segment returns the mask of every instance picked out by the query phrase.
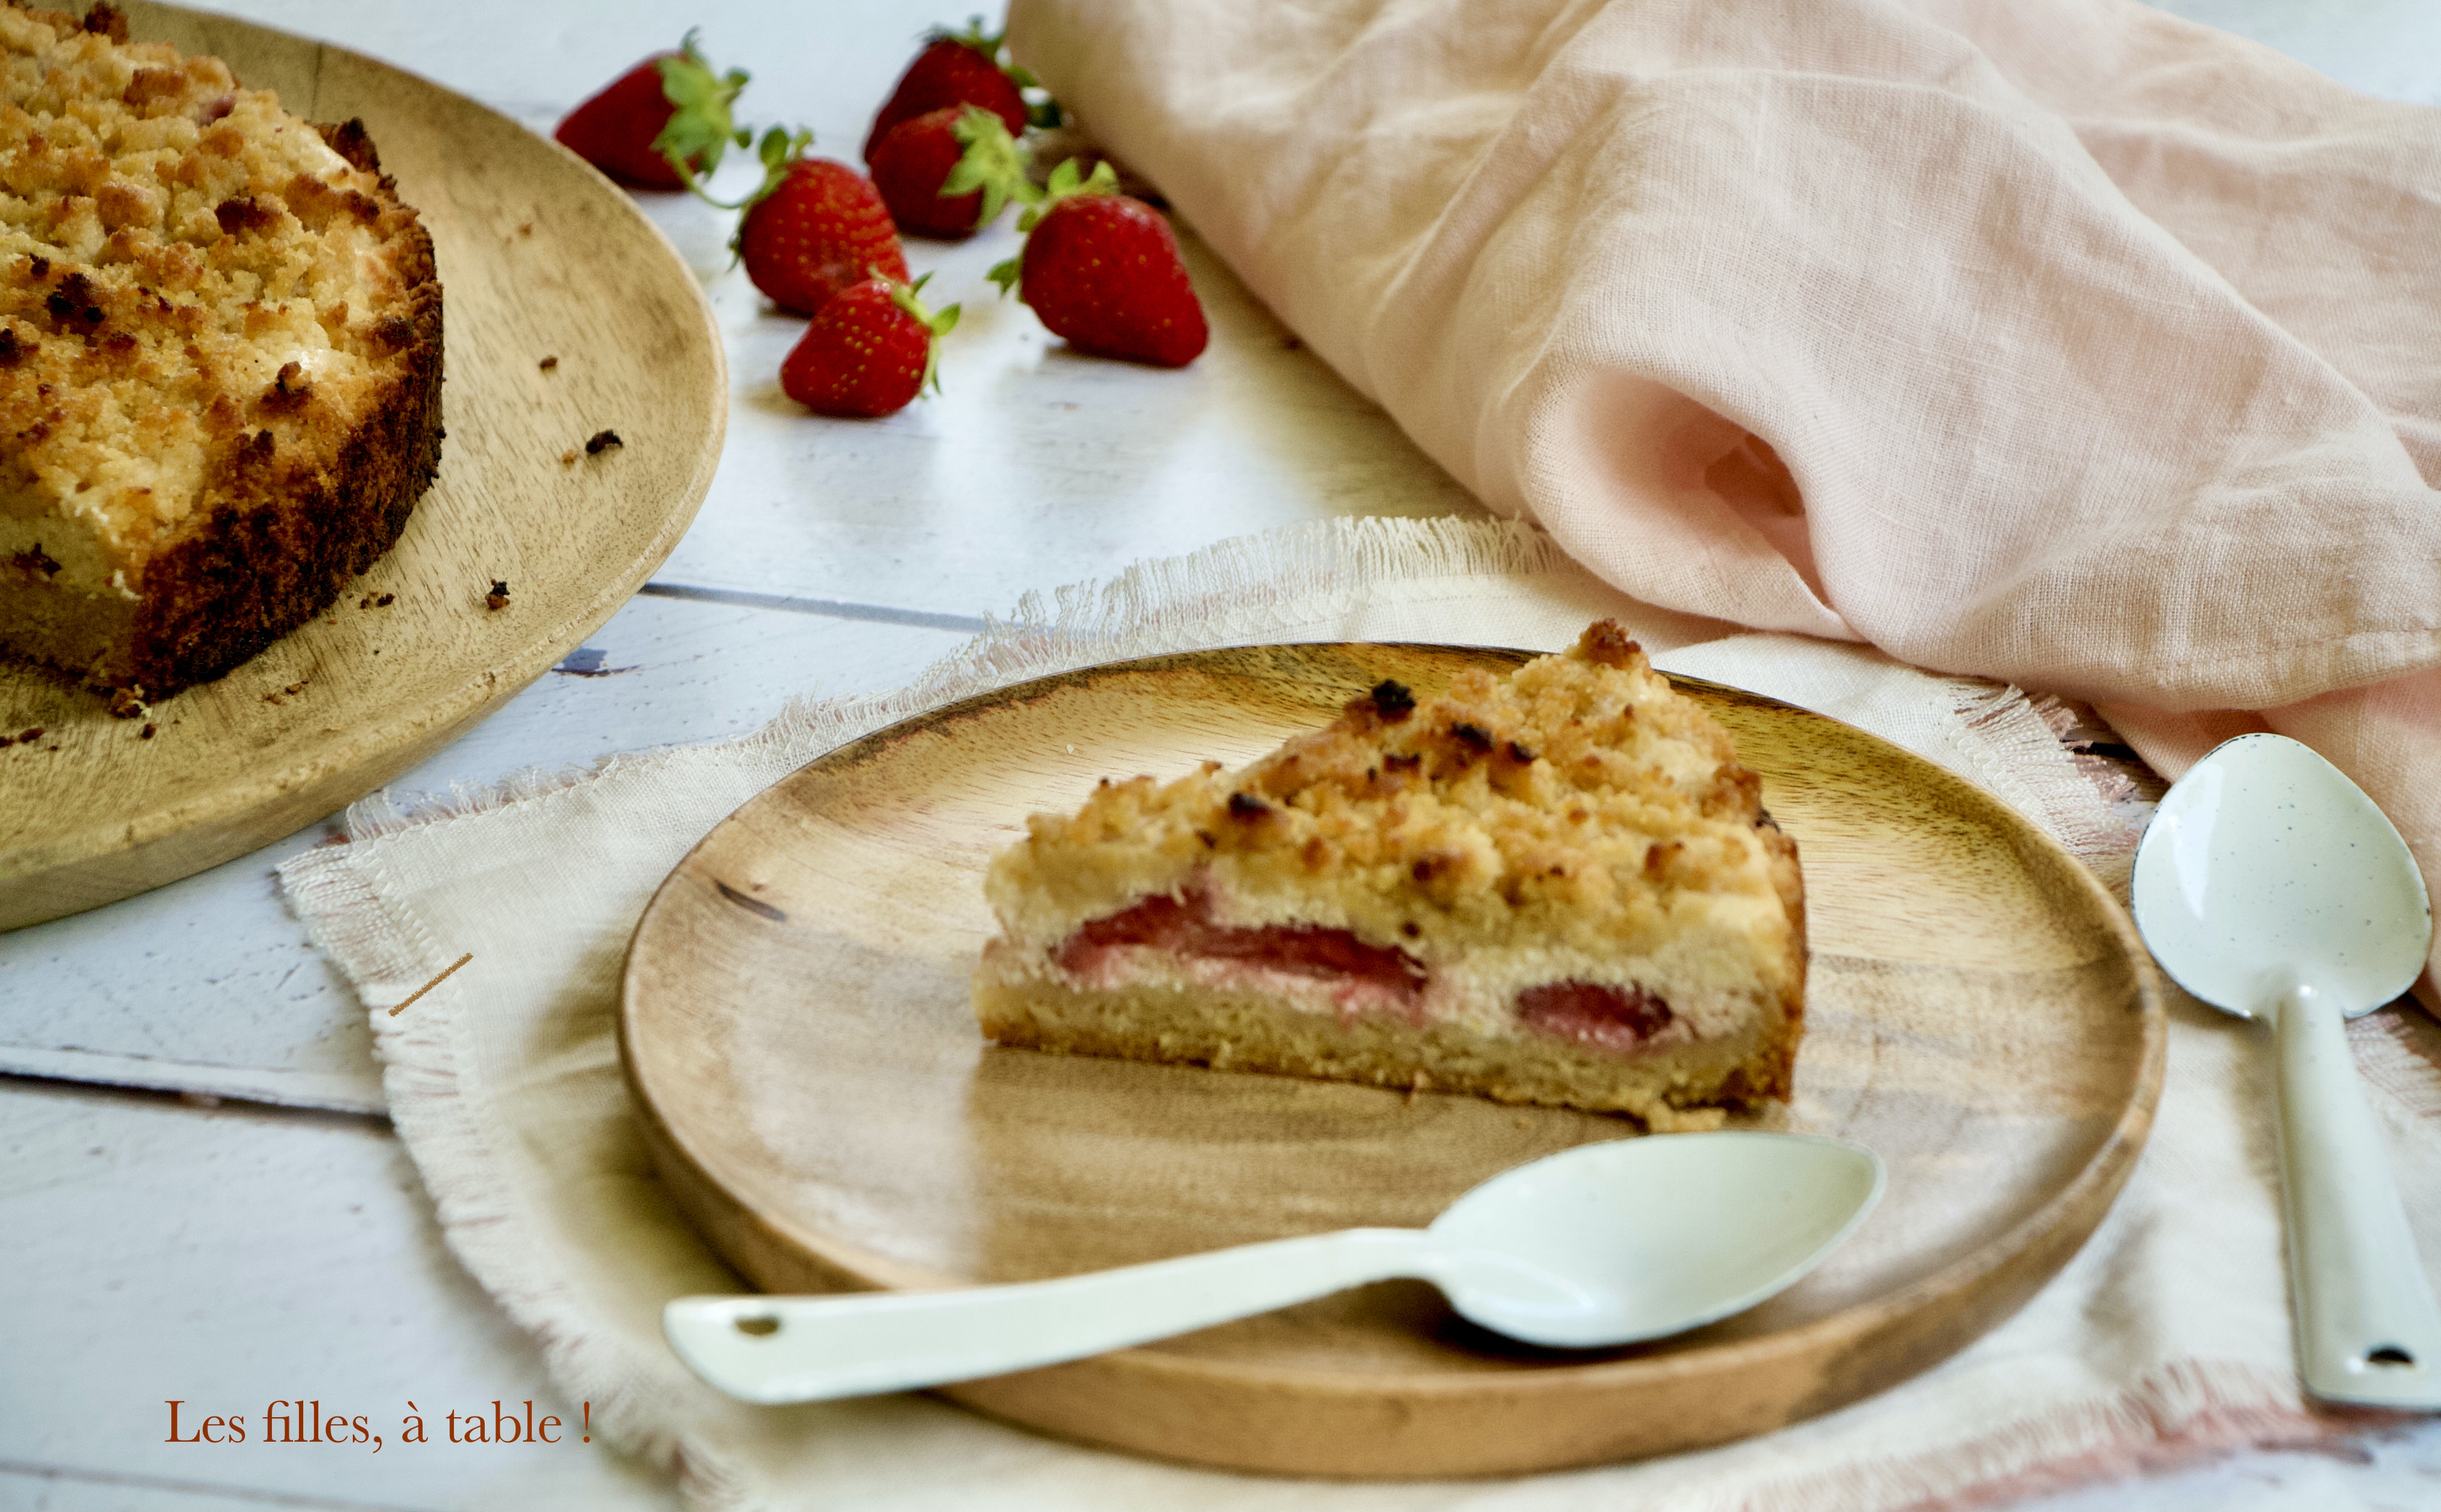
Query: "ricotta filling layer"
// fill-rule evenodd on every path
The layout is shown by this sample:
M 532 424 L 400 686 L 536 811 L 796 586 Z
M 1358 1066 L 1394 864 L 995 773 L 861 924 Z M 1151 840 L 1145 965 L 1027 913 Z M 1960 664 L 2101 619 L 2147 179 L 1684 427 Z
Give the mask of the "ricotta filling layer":
M 1232 926 L 1217 922 L 1209 893 L 1192 890 L 1178 898 L 1162 893 L 1078 927 L 1050 952 L 1056 969 L 1080 987 L 1106 991 L 1165 980 L 1212 988 L 1259 991 L 1305 1011 L 1333 1011 L 1344 1018 L 1375 1014 L 1394 1015 L 1417 1025 L 1452 1014 L 1434 1014 L 1437 982 L 1423 963 L 1403 948 L 1367 944 L 1348 929 L 1307 925 Z M 1508 1006 L 1508 1017 L 1520 1028 L 1602 1053 L 1628 1058 L 1696 1037 L 1691 1024 L 1675 1016 L 1665 999 L 1642 986 L 1566 980 L 1527 987 Z

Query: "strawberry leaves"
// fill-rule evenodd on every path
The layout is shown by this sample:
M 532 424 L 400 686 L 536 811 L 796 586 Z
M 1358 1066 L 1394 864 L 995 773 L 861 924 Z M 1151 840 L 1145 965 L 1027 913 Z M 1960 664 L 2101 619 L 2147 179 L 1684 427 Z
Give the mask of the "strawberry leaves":
M 696 175 L 710 176 L 716 169 L 726 150 L 732 142 L 742 148 L 751 143 L 750 132 L 734 124 L 732 106 L 750 77 L 737 68 L 716 76 L 696 45 L 697 29 L 689 29 L 678 54 L 657 59 L 654 64 L 660 77 L 662 92 L 673 112 L 650 145 L 666 158 L 688 188 L 701 194 Z
M 1022 232 L 1030 232 L 1047 211 L 1062 200 L 1078 195 L 1114 194 L 1118 192 L 1116 171 L 1108 160 L 1097 160 L 1090 174 L 1081 177 L 1077 165 L 1080 159 L 1071 157 L 1053 169 L 1041 189 L 1030 198 L 1029 207 L 1021 217 L 1017 228 Z
M 937 365 L 938 340 L 955 328 L 961 314 L 961 305 L 950 304 L 936 314 L 926 307 L 917 296 L 932 275 L 928 272 L 907 285 L 887 279 L 893 304 L 930 333 L 927 356 L 919 390 L 927 388 L 935 393 L 941 392 Z
M 967 150 L 941 185 L 939 195 L 949 197 L 980 190 L 984 196 L 978 224 L 989 224 L 1013 196 L 1024 196 L 1036 192 L 1027 175 L 1025 156 L 1000 118 L 988 110 L 970 105 L 951 129 L 956 138 Z

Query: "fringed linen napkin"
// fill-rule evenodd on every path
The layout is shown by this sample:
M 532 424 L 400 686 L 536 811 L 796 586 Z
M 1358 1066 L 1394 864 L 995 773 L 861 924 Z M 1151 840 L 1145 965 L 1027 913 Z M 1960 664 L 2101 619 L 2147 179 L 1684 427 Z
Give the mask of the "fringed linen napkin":
M 689 1377 L 660 1339 L 658 1310 L 670 1296 L 738 1285 L 682 1222 L 650 1172 L 616 1063 L 618 973 L 629 934 L 653 889 L 701 836 L 747 798 L 813 757 L 883 724 L 985 689 L 1066 668 L 1170 651 L 1270 640 L 1401 639 L 1559 648 L 1598 615 L 1618 616 L 1673 670 L 1756 689 L 1870 729 L 1993 790 L 2109 875 L 2123 874 L 2133 836 L 2053 738 L 2039 708 L 2010 687 L 1916 673 L 1866 647 L 1749 633 L 1625 601 L 1527 529 L 1499 524 L 1386 520 L 1300 528 L 1134 569 L 1104 589 L 1032 603 L 898 695 L 797 707 L 752 738 L 621 757 L 582 777 L 525 780 L 437 812 L 402 814 L 371 800 L 350 815 L 351 843 L 313 850 L 281 868 L 290 901 L 368 1006 L 395 1126 L 420 1169 L 452 1248 L 508 1315 L 535 1337 L 565 1399 L 590 1401 L 597 1431 L 669 1471 L 696 1507 L 965 1507 L 1070 1512 L 1157 1506 L 1340 1512 L 1893 1508 L 1982 1497 L 2245 1445 L 2310 1443 L 2360 1425 L 2310 1411 L 2294 1383 L 2276 1195 L 2268 1047 L 2244 1025 L 2186 1003 L 2174 1012 L 2166 1089 L 2147 1152 L 2116 1207 L 2083 1252 L 2017 1316 L 1926 1376 L 1835 1413 L 1738 1445 L 1667 1459 L 1507 1481 L 1383 1486 L 1262 1480 L 1130 1459 L 1033 1435 L 917 1395 L 765 1411 L 728 1401 Z M 2393 1012 L 2353 1026 L 2413 1209 L 2441 1214 L 2441 1053 L 2430 1024 Z M 387 1011 L 467 952 L 475 959 L 397 1017 Z

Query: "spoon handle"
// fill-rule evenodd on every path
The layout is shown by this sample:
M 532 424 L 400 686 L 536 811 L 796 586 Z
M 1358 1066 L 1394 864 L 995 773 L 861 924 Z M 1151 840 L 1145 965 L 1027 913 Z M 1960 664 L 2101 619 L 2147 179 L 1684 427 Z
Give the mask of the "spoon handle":
M 1429 1245 L 1422 1230 L 1356 1229 L 1246 1246 L 1048 1281 L 931 1291 L 802 1296 L 684 1297 L 665 1305 L 664 1333 L 680 1358 L 702 1378 L 732 1396 L 765 1404 L 834 1398 L 939 1385 L 1071 1360 L 1268 1311 L 1364 1283 L 1410 1274 Z
M 2279 1046 L 2282 1177 L 2303 1379 L 2313 1395 L 2334 1401 L 2401 1408 L 2441 1408 L 2441 1311 L 2423 1269 L 2380 1137 L 2355 1070 L 2340 1007 L 2305 982 L 2283 997 L 2274 1025 Z

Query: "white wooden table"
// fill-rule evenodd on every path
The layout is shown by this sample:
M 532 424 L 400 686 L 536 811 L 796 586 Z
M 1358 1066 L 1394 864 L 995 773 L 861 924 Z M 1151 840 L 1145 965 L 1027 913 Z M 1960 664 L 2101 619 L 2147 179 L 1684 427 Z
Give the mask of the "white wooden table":
M 182 1400 L 182 1434 L 215 1411 L 260 1415 L 280 1398 L 393 1427 L 411 1398 L 428 1414 L 523 1402 L 573 1420 L 545 1382 L 536 1345 L 510 1326 L 446 1252 L 412 1166 L 389 1130 L 362 1010 L 277 899 L 272 867 L 325 836 L 322 826 L 157 892 L 0 938 L 0 1507 L 655 1506 L 672 1500 L 666 1484 L 595 1445 L 493 1445 L 422 1455 L 396 1446 L 167 1444 L 169 1399 Z M 943 356 L 947 394 L 879 423 L 819 421 L 780 396 L 775 369 L 802 323 L 769 315 L 726 256 L 722 217 L 677 195 L 648 205 L 706 283 L 727 336 L 733 391 L 727 454 L 697 522 L 659 575 L 574 657 L 391 788 L 402 799 L 640 747 L 750 730 L 795 694 L 877 692 L 899 685 L 1022 597 L 1275 525 L 1343 515 L 1469 513 L 1477 507 L 1382 416 L 1299 347 L 1190 236 L 1187 258 L 1216 328 L 1212 349 L 1191 369 L 1168 373 L 1071 356 L 982 277 L 1015 243 L 1006 225 L 963 246 L 911 242 L 911 262 L 967 315 Z M 227 0 L 222 9 L 382 56 L 547 131 L 573 102 L 674 36 L 684 21 L 643 0 L 419 1 Z M 810 6 L 761 0 L 706 10 L 702 43 L 714 61 L 752 66 L 748 115 L 813 125 L 826 152 L 848 157 L 924 27 L 967 8 L 911 0 Z M 2027 1509 L 2441 1506 L 2441 1424 L 2368 1433 L 2346 1455 L 2251 1453 L 2215 1466 L 2067 1490 Z M 2441 9 L 2428 0 L 2179 0 L 2171 9 L 2252 35 L 2374 93 L 2441 104 Z

